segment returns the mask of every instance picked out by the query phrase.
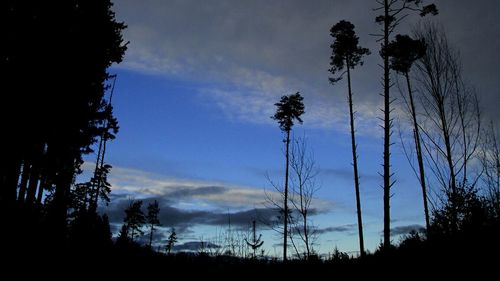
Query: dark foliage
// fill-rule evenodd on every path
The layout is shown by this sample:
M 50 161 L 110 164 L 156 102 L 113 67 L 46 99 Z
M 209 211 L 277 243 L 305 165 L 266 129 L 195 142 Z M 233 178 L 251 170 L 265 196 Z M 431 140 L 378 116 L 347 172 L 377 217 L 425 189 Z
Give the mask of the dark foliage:
M 2 92 L 2 108 L 0 112 L 0 124 L 5 133 L 0 140 L 1 145 L 4 149 L 0 163 L 0 219 L 13 230 L 1 234 L 0 241 L 11 241 L 10 245 L 17 245 L 16 251 L 24 250 L 43 253 L 49 249 L 73 247 L 86 248 L 88 244 L 97 247 L 111 243 L 107 218 L 88 210 L 91 189 L 87 183 L 73 186 L 75 175 L 79 173 L 83 155 L 91 153 L 98 137 L 105 135 L 109 139 L 113 139 L 118 130 L 117 120 L 113 115 L 112 107 L 106 97 L 109 75 L 106 69 L 113 63 L 120 63 L 126 49 L 121 33 L 125 27 L 124 23 L 116 22 L 110 0 L 94 1 L 73 0 L 57 1 L 21 1 L 5 0 L 0 5 L 0 32 L 2 39 L 0 46 L 0 71 L 3 75 L 1 86 Z M 110 166 L 104 166 L 97 175 L 105 183 Z M 104 184 L 103 192 L 95 195 L 107 200 L 108 185 Z
M 360 47 L 358 44 L 359 39 L 354 30 L 354 25 L 348 21 L 342 20 L 333 26 L 330 30 L 330 34 L 334 39 L 334 43 L 330 46 L 332 49 L 332 54 L 330 58 L 330 65 L 332 66 L 328 71 L 335 75 L 346 67 L 352 69 L 359 64 L 363 65 L 362 57 L 370 54 L 369 49 Z M 345 72 L 343 72 L 337 77 L 330 78 L 330 82 L 334 83 L 342 79 L 342 77 Z

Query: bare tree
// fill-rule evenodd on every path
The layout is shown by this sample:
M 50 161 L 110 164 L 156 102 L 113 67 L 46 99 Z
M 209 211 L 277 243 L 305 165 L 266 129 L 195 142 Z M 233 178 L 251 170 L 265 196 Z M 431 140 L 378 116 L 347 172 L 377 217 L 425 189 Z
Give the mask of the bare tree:
M 314 211 L 311 205 L 315 194 L 319 188 L 315 180 L 318 172 L 314 159 L 313 154 L 308 151 L 306 139 L 304 138 L 293 139 L 290 151 L 290 192 L 288 199 L 291 205 L 287 218 L 287 236 L 294 251 L 297 257 L 307 259 L 314 254 L 313 244 L 317 238 L 317 233 L 309 217 Z M 280 215 L 278 221 L 274 221 L 270 227 L 282 235 L 284 224 L 282 224 L 284 212 L 280 201 L 284 198 L 284 190 L 282 186 L 268 179 L 275 190 L 275 193 L 266 193 L 267 199 L 268 207 L 278 210 Z M 279 194 L 280 198 L 276 198 L 276 194 Z
M 458 189 L 472 190 L 477 182 L 479 175 L 472 176 L 469 166 L 472 160 L 476 157 L 480 142 L 481 119 L 478 99 L 475 92 L 466 87 L 462 77 L 460 57 L 457 51 L 449 45 L 446 35 L 442 28 L 430 23 L 426 23 L 416 28 L 414 32 L 416 37 L 426 42 L 427 47 L 426 54 L 417 62 L 416 77 L 421 95 L 423 113 L 422 132 L 422 140 L 430 168 L 444 195 L 444 199 L 449 201 L 451 208 L 451 225 L 453 231 L 457 229 L 457 202 Z
M 480 158 L 483 170 L 482 179 L 486 187 L 487 194 L 488 198 L 497 217 L 500 216 L 500 144 L 497 137 L 498 135 L 493 122 L 490 122 L 488 128 L 484 130 L 482 143 L 483 145 L 481 149 Z
M 307 143 L 305 138 L 299 138 L 294 140 L 292 147 L 290 163 L 292 174 L 291 178 L 292 186 L 292 194 L 290 200 L 298 216 L 293 227 L 293 232 L 299 236 L 305 249 L 305 257 L 309 259 L 313 252 L 313 243 L 317 236 L 317 235 L 309 219 L 313 197 L 319 188 L 315 180 L 318 173 L 312 153 L 308 152 Z

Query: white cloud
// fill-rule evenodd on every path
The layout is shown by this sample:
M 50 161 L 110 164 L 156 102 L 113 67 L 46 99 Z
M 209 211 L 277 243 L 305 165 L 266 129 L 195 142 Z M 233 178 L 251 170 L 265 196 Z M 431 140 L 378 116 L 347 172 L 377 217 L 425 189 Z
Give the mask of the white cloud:
M 221 182 L 203 181 L 184 179 L 170 178 L 140 170 L 120 167 L 114 167 L 110 175 L 109 180 L 112 186 L 112 193 L 126 193 L 136 198 L 160 197 L 175 202 L 174 206 L 182 208 L 221 209 L 243 210 L 264 207 L 266 200 L 266 195 L 263 187 L 240 186 Z M 332 202 L 318 199 L 314 204 L 314 208 L 325 211 L 330 209 L 334 206 Z

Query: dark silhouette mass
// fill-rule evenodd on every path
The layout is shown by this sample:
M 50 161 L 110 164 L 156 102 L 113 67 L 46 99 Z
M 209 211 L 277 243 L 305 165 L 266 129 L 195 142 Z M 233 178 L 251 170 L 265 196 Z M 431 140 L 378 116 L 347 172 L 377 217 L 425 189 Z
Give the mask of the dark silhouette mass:
M 110 1 L 75 1 L 2 1 L 0 9 L 0 21 L 2 41 L 0 52 L 0 69 L 3 74 L 2 85 L 3 98 L 0 120 L 2 127 L 10 136 L 0 140 L 5 149 L 0 166 L 0 211 L 2 221 L 18 231 L 2 233 L 1 241 L 14 241 L 18 249 L 38 251 L 45 247 L 66 248 L 68 234 L 72 241 L 82 241 L 83 232 L 96 232 L 95 236 L 110 238 L 107 217 L 96 214 L 96 206 L 99 198 L 106 200 L 109 187 L 105 178 L 111 167 L 103 162 L 97 168 L 93 179 L 88 183 L 72 186 L 83 162 L 82 156 L 93 152 L 93 146 L 101 136 L 112 140 L 119 129 L 107 93 L 111 76 L 106 70 L 111 64 L 121 62 L 126 47 L 121 34 L 126 24 L 116 21 Z

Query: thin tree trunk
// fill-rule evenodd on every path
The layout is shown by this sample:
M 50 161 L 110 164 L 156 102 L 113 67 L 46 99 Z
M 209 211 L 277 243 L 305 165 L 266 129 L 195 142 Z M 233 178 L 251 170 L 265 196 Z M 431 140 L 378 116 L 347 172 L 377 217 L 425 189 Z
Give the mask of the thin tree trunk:
M 288 186 L 289 164 L 289 148 L 290 136 L 290 132 L 288 129 L 287 133 L 286 144 L 286 161 L 285 180 L 284 201 L 284 226 L 283 247 L 283 261 L 286 262 L 287 260 L 287 247 L 288 217 Z
M 10 157 L 1 160 L 5 162 L 3 162 L 1 174 L 0 174 L 2 182 L 1 183 L 2 185 L 0 189 L 0 204 L 4 207 L 14 206 L 16 202 L 17 194 L 17 186 L 21 170 L 21 158 L 15 156 L 14 157 Z
M 39 206 L 41 206 L 42 199 L 43 197 L 43 193 L 46 188 L 47 184 L 47 178 L 48 176 L 46 172 L 44 174 L 43 172 L 40 181 L 40 183 L 37 194 L 36 203 Z
M 299 189 L 300 205 L 300 213 L 302 214 L 303 220 L 303 224 L 302 229 L 303 227 L 304 242 L 306 247 L 306 251 L 307 257 L 308 259 L 310 256 L 309 237 L 309 233 L 307 222 L 307 210 L 305 206 L 304 201 L 303 185 L 301 179 L 299 185 L 300 191 Z
M 390 247 L 390 192 L 391 185 L 390 160 L 390 141 L 391 129 L 390 106 L 391 101 L 390 98 L 390 79 L 389 58 L 387 54 L 383 54 L 384 66 L 384 119 L 384 141 L 383 164 L 383 192 L 384 214 L 384 248 L 387 249 Z M 389 4 L 388 0 L 384 0 L 384 42 L 382 48 L 388 47 L 389 42 Z
M 149 242 L 149 246 L 151 249 L 153 234 L 153 225 L 151 225 L 150 233 Z
M 26 197 L 26 201 L 25 201 L 28 206 L 32 206 L 34 204 L 36 195 L 37 188 L 39 183 L 40 171 L 40 158 L 43 153 L 43 151 L 37 150 L 35 152 L 33 164 L 31 169 L 29 182 L 27 195 Z M 36 147 L 42 149 L 44 149 L 41 147 Z
M 439 109 L 441 123 L 443 131 L 443 137 L 445 142 L 446 156 L 447 163 L 449 168 L 451 185 L 451 193 L 452 217 L 452 231 L 456 232 L 458 226 L 457 225 L 458 220 L 457 215 L 457 194 L 456 179 L 455 168 L 453 162 L 452 155 L 452 151 L 449 130 L 445 113 L 444 106 L 444 100 L 440 98 Z
M 361 204 L 359 186 L 358 163 L 357 162 L 357 147 L 355 137 L 355 131 L 354 116 L 352 95 L 350 74 L 350 70 L 349 57 L 346 60 L 347 69 L 348 91 L 348 98 L 350 118 L 351 135 L 352 153 L 353 160 L 354 178 L 356 198 L 357 218 L 358 226 L 358 230 L 360 250 L 360 256 L 363 257 L 365 256 L 364 245 L 363 229 L 362 216 Z
M 100 183 L 100 177 L 103 175 L 100 175 L 99 170 L 100 165 L 101 161 L 102 147 L 103 147 L 104 139 L 103 135 L 101 135 L 98 148 L 97 157 L 94 173 L 90 197 L 90 202 L 89 207 L 90 211 L 94 211 L 95 212 L 97 208 L 97 203 L 99 195 Z
M 419 169 L 419 174 L 422 191 L 424 207 L 424 211 L 426 226 L 426 231 L 427 237 L 429 236 L 430 222 L 429 212 L 428 208 L 427 191 L 426 186 L 424 165 L 422 151 L 421 146 L 421 142 L 418 124 L 417 120 L 416 113 L 410 81 L 409 74 L 405 72 L 405 76 L 407 84 L 410 103 L 410 108 L 413 121 L 414 131 L 414 136 L 415 146 L 417 158 Z
M 25 159 L 22 166 L 23 166 L 21 175 L 21 179 L 19 187 L 18 201 L 22 204 L 24 203 L 25 199 L 28 182 L 30 173 L 31 167 L 30 161 Z

